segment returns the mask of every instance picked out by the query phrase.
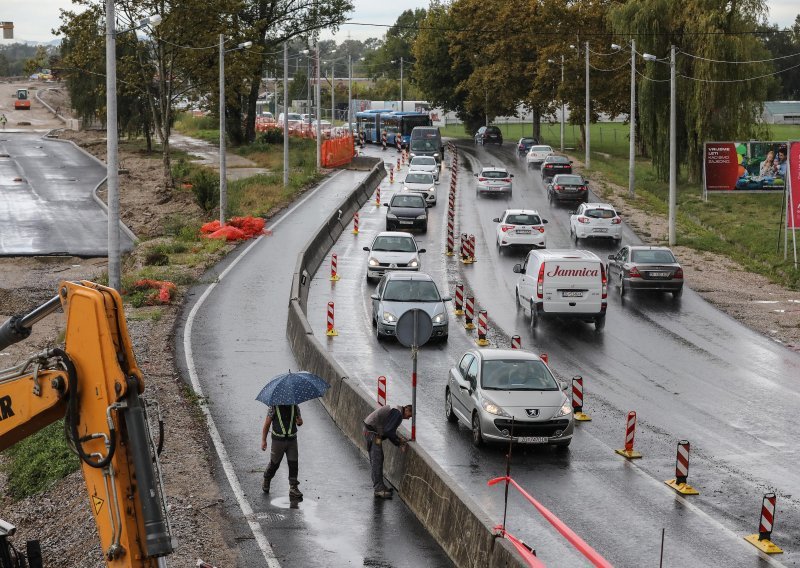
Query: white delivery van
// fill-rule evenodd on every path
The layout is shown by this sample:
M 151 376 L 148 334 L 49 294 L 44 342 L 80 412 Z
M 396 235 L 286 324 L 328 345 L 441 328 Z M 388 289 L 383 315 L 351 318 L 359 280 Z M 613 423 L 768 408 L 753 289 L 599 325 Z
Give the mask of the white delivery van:
M 534 249 L 529 252 L 524 263 L 514 265 L 514 272 L 520 274 L 516 287 L 516 303 L 530 314 L 531 329 L 536 328 L 541 317 L 548 316 L 571 317 L 594 323 L 597 330 L 604 328 L 607 305 L 607 277 L 604 264 L 597 255 L 589 251 L 579 250 Z

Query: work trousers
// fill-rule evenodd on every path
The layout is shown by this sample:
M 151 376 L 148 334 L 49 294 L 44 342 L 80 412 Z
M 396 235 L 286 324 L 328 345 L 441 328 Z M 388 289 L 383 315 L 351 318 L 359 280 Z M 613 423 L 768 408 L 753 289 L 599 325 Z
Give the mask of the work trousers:
M 383 491 L 387 490 L 383 478 L 383 472 L 384 454 L 382 444 L 375 443 L 375 439 L 377 438 L 377 434 L 366 429 L 364 433 L 371 466 L 371 475 L 373 486 L 375 492 Z
M 298 449 L 297 438 L 289 439 L 277 439 L 273 437 L 270 458 L 270 462 L 264 473 L 265 479 L 271 480 L 279 468 L 284 455 L 286 455 L 289 472 L 289 480 L 290 486 L 298 486 L 298 462 L 299 456 Z

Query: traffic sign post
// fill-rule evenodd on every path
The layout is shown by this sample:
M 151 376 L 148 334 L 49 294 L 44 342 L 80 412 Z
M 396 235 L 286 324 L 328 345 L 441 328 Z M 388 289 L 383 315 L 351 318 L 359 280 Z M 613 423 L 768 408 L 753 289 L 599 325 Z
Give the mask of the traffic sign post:
M 429 314 L 423 310 L 415 308 L 405 312 L 398 320 L 396 327 L 396 337 L 401 344 L 407 347 L 411 347 L 412 361 L 412 409 L 413 407 L 411 438 L 413 442 L 416 438 L 416 425 L 417 407 L 416 402 L 417 380 L 417 358 L 418 348 L 425 344 L 430 338 L 433 330 L 432 320 Z

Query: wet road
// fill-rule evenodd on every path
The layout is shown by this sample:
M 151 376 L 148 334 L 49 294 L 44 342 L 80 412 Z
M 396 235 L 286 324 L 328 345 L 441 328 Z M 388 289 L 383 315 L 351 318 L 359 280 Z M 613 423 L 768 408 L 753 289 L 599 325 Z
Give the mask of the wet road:
M 460 278 L 475 294 L 477 307 L 488 309 L 493 345 L 508 346 L 510 334 L 521 334 L 524 347 L 549 354 L 552 368 L 565 380 L 580 373 L 585 379 L 585 409 L 594 421 L 580 424 L 570 449 L 562 454 L 545 447 L 515 451 L 511 475 L 616 566 L 658 565 L 662 527 L 665 531 L 664 566 L 800 566 L 800 480 L 794 416 L 799 400 L 800 357 L 723 315 L 690 290 L 676 303 L 670 296 L 633 294 L 622 303 L 611 286 L 606 329 L 597 334 L 591 324 L 548 320 L 532 335 L 522 314 L 515 309 L 513 264 L 522 260 L 522 254 L 497 255 L 493 219 L 507 207 L 537 208 L 548 221 L 548 248 L 574 248 L 569 238 L 569 207 L 549 208 L 538 171 L 528 172 L 507 148 L 463 147 L 457 204 L 457 231 L 476 234 L 478 263 L 466 267 L 443 255 L 448 175 L 444 175 L 428 233 L 416 237 L 429 252 L 423 255 L 423 269 L 451 291 Z M 395 342 L 378 343 L 370 326 L 372 285 L 365 283 L 366 253 L 361 250 L 384 225 L 385 209 L 367 205 L 361 211 L 361 235 L 343 234 L 336 246 L 341 282 L 330 284 L 325 263 L 313 283 L 308 309 L 313 328 L 320 334 L 325 326 L 325 303 L 334 298 L 339 336 L 326 343 L 345 369 L 374 397 L 377 375 L 387 375 L 390 403 L 410 400 L 410 354 Z M 502 448 L 473 449 L 467 428 L 450 426 L 443 417 L 443 399 L 447 370 L 475 340 L 451 314 L 449 343 L 424 346 L 419 360 L 418 435 L 420 442 L 498 523 L 502 520 L 502 490 L 485 486 L 487 480 L 505 472 Z M 587 566 L 586 562 L 526 504 L 514 496 L 510 502 L 508 528 L 536 547 L 541 558 L 550 566 Z M 761 499 L 768 490 L 777 492 L 778 502 L 773 539 L 786 553 L 770 560 L 742 539 L 757 531 Z M 482 165 L 505 163 L 515 175 L 511 200 L 475 197 L 473 171 Z M 691 498 L 680 497 L 662 483 L 674 475 L 677 440 L 688 439 L 692 444 L 689 481 L 701 494 Z M 612 451 L 623 446 L 625 416 L 630 409 L 638 413 L 636 448 L 645 458 L 630 463 Z M 611 245 L 581 241 L 581 246 L 603 257 L 614 251 Z M 623 242 L 640 242 L 626 227 Z M 384 196 L 399 187 L 386 185 Z
M 80 256 L 107 256 L 107 215 L 92 196 L 93 190 L 107 174 L 104 167 L 71 144 L 44 139 L 41 134 L 0 133 L 0 256 L 65 254 Z M 123 251 L 131 249 L 133 244 L 125 232 L 120 231 L 120 244 Z
M 304 499 L 296 509 L 290 508 L 285 460 L 273 481 L 270 495 L 261 493 L 262 474 L 269 456 L 260 449 L 261 428 L 267 408 L 254 398 L 270 377 L 298 367 L 284 334 L 292 273 L 298 252 L 322 220 L 368 173 L 343 171 L 270 224 L 274 234 L 255 243 L 249 252 L 228 260 L 228 265 L 238 263 L 223 277 L 191 317 L 190 346 L 196 373 L 239 485 L 242 494 L 236 495 L 221 474 L 220 481 L 226 492 L 226 509 L 235 520 L 233 529 L 241 550 L 240 567 L 270 566 L 246 522 L 253 522 L 269 541 L 282 567 L 429 567 L 434 568 L 451 566 L 449 559 L 400 500 L 382 501 L 373 498 L 367 458 L 341 433 L 317 400 L 301 405 L 304 421 L 299 433 L 299 480 Z M 193 310 L 208 285 L 197 286 L 186 309 Z M 253 510 L 249 518 L 244 520 L 235 499 L 244 499 Z M 184 354 L 185 326 L 177 333 L 178 350 Z M 218 273 L 227 268 L 224 264 L 203 281 L 214 282 Z

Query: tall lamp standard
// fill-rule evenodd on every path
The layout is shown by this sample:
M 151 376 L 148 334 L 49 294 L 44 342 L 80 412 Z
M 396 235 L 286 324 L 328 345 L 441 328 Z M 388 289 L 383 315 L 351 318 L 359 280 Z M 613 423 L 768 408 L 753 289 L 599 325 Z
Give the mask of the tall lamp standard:
M 400 107 L 399 109 L 401 112 L 404 111 L 404 57 L 400 57 L 399 61 L 400 65 Z M 391 60 L 391 64 L 396 64 L 398 60 Z
M 563 152 L 564 150 L 565 118 L 565 104 L 562 92 L 561 109 L 560 134 L 560 151 Z M 561 54 L 560 60 L 561 70 L 561 86 L 563 90 L 564 74 L 564 61 L 565 59 L 563 54 Z M 548 63 L 554 64 L 557 62 L 552 59 L 547 59 Z
M 220 172 L 219 180 L 220 204 L 219 220 L 221 225 L 225 225 L 225 220 L 227 204 L 226 149 L 226 128 L 225 105 L 225 81 L 224 58 L 225 53 L 238 50 L 250 48 L 253 43 L 250 41 L 238 44 L 237 47 L 225 50 L 224 45 L 224 34 L 219 34 L 219 150 Z
M 636 126 L 636 62 L 636 46 L 635 39 L 631 39 L 631 66 L 630 89 L 630 107 L 629 124 L 630 128 L 629 139 L 629 183 L 628 193 L 630 197 L 634 197 L 635 193 L 635 148 Z M 611 48 L 616 51 L 621 50 L 621 46 L 617 44 L 611 44 Z
M 139 21 L 135 27 L 118 32 L 115 29 L 115 9 L 114 0 L 106 0 L 106 91 L 107 113 L 107 185 L 108 217 L 107 243 L 108 253 L 108 270 L 109 286 L 117 291 L 121 290 L 121 269 L 119 233 L 120 229 L 118 133 L 118 121 L 116 83 L 116 35 L 141 28 L 149 25 L 154 27 L 159 25 L 163 19 L 157 14 Z

